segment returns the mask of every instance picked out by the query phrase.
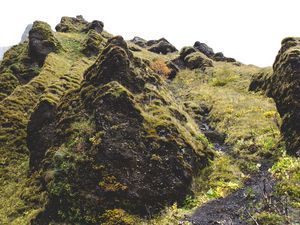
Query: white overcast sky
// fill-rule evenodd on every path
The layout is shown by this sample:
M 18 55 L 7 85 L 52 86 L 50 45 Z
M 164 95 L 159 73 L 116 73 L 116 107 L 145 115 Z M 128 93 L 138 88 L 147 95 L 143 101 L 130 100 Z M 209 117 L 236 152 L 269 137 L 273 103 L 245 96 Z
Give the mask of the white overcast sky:
M 119 34 L 128 39 L 138 36 L 148 39 L 156 39 L 164 36 L 179 49 L 184 46 L 192 45 L 196 41 L 204 42 L 213 48 L 215 52 L 222 51 L 226 56 L 233 57 L 244 63 L 262 66 L 271 66 L 280 47 L 280 43 L 283 38 L 289 36 L 300 36 L 300 0 L 104 0 L 15 0 L 1 0 L 0 27 L 1 31 L 0 40 L 0 46 L 6 46 L 18 43 L 27 24 L 31 23 L 36 20 L 42 20 L 47 22 L 54 28 L 62 16 L 71 16 L 82 15 L 89 21 L 96 19 L 104 22 L 106 30 L 115 35 Z

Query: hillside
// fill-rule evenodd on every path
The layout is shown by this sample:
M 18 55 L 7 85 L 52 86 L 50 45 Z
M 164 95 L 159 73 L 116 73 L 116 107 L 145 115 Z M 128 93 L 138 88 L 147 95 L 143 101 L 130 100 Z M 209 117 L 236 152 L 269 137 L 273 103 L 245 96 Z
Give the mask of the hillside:
M 284 40 L 273 67 L 265 68 L 242 64 L 233 58 L 224 56 L 221 52 L 215 53 L 212 48 L 198 41 L 179 50 L 166 39 L 148 40 L 138 37 L 128 41 L 104 31 L 104 23 L 96 20 L 88 22 L 82 16 L 72 17 L 63 17 L 53 32 L 47 22 L 35 21 L 30 29 L 28 39 L 8 50 L 0 64 L 0 194 L 0 224 L 102 224 L 106 225 L 157 224 L 299 224 L 300 203 L 299 180 L 300 129 L 297 123 L 299 117 L 299 94 L 300 43 L 298 38 L 288 38 Z

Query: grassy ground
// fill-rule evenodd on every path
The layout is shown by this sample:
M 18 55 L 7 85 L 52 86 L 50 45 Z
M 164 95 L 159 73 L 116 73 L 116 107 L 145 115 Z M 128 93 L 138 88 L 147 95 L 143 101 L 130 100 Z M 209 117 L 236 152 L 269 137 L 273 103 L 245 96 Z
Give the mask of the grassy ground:
M 201 104 L 211 108 L 208 119 L 210 124 L 219 132 L 227 135 L 225 143 L 232 146 L 232 154 L 228 155 L 218 151 L 215 159 L 208 168 L 204 169 L 199 177 L 194 182 L 194 188 L 195 196 L 188 196 L 184 207 L 178 207 L 176 204 L 171 207 L 166 208 L 165 212 L 153 220 L 140 223 L 143 224 L 175 224 L 187 215 L 192 213 L 196 208 L 213 199 L 224 197 L 243 186 L 243 182 L 254 172 L 259 170 L 261 163 L 271 162 L 275 162 L 270 172 L 274 177 L 278 178 L 278 183 L 276 187 L 276 194 L 281 198 L 289 198 L 289 204 L 294 207 L 291 212 L 299 207 L 299 192 L 297 188 L 299 181 L 299 160 L 292 157 L 286 157 L 284 148 L 278 145 L 280 138 L 279 126 L 281 122 L 273 100 L 259 94 L 248 92 L 251 76 L 265 70 L 269 70 L 269 68 L 261 69 L 254 66 L 235 66 L 231 64 L 219 63 L 215 63 L 214 68 L 207 69 L 205 72 L 197 70 L 184 70 L 180 72 L 170 86 L 178 100 L 184 101 L 186 106 L 191 109 L 199 108 Z M 280 222 L 283 216 L 264 211 L 253 216 L 262 224 L 271 224 L 274 219 Z

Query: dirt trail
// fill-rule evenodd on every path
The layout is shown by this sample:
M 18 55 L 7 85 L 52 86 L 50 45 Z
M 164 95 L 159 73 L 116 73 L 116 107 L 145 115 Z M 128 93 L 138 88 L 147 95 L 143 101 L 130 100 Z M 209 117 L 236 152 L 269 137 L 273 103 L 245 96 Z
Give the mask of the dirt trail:
M 194 214 L 184 219 L 196 225 L 208 225 L 212 224 L 215 225 L 219 224 L 226 225 L 258 224 L 253 217 L 253 214 L 258 210 L 262 210 L 256 208 L 258 204 L 265 206 L 270 205 L 265 201 L 270 201 L 275 184 L 275 180 L 269 174 L 268 170 L 272 164 L 263 162 L 259 172 L 253 173 L 250 178 L 244 183 L 244 187 L 224 198 L 211 201 L 202 206 L 195 211 Z M 203 118 L 199 126 L 210 142 L 213 143 L 216 149 L 230 155 L 231 153 L 231 147 L 224 144 L 225 137 L 217 132 L 209 126 L 207 119 L 208 117 L 208 111 L 203 116 Z M 265 202 L 267 204 L 261 204 L 261 202 Z

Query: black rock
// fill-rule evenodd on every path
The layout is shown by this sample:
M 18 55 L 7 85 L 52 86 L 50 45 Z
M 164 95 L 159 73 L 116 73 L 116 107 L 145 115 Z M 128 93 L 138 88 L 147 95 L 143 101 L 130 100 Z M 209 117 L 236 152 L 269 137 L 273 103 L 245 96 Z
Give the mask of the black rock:
M 150 47 L 148 49 L 149 51 L 154 52 L 160 54 L 165 54 L 163 55 L 170 53 L 172 53 L 178 51 L 175 46 L 174 46 L 168 42 L 163 40 L 162 40 L 156 44 L 154 44 Z
M 204 54 L 210 58 L 214 55 L 214 53 L 213 49 L 204 43 L 202 43 L 198 41 L 195 42 L 193 47 Z

